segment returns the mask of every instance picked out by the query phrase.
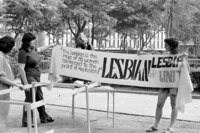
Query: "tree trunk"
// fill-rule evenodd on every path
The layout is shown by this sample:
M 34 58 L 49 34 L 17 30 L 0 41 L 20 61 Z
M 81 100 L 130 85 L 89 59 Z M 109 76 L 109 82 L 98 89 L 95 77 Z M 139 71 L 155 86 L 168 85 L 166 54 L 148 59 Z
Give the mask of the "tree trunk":
M 167 30 L 166 37 L 167 38 L 174 36 L 173 35 L 173 10 L 174 4 L 174 0 L 171 0 L 171 6 L 169 10 L 169 15 L 168 20 L 167 29 L 166 32 Z
M 126 45 L 127 34 L 124 35 L 124 41 L 123 39 L 124 43 L 123 50 L 125 54 L 126 48 L 127 43 Z

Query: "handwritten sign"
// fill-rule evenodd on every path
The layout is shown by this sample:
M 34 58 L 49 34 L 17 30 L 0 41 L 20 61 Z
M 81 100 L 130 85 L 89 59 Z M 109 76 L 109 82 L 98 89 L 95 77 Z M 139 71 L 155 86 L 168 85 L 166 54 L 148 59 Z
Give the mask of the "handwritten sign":
M 50 73 L 57 75 L 57 74 L 62 75 L 83 79 L 99 82 L 105 83 L 137 86 L 152 87 L 177 87 L 178 85 L 180 70 L 182 64 L 182 60 L 180 55 L 146 55 L 124 54 L 110 53 L 94 51 L 85 50 L 67 47 L 57 46 L 53 49 L 52 56 L 50 67 Z

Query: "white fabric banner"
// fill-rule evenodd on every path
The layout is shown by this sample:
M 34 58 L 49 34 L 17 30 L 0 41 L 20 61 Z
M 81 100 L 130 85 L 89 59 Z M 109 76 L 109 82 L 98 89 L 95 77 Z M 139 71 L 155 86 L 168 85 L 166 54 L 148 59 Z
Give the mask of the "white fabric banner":
M 180 71 L 182 63 L 180 55 L 147 55 L 127 54 L 123 54 L 102 52 L 85 50 L 74 48 L 59 46 L 53 48 L 51 61 L 50 68 L 50 72 L 54 75 L 63 75 L 71 77 L 94 81 L 97 82 L 114 84 L 129 85 L 133 86 L 150 87 L 159 87 L 164 88 L 173 87 L 177 88 L 180 75 Z
M 63 75 L 71 77 L 94 81 L 97 82 L 113 84 L 127 85 L 145 87 L 171 88 L 178 88 L 178 92 L 176 102 L 176 107 L 182 114 L 185 110 L 184 105 L 188 103 L 192 102 L 192 95 L 193 87 L 187 67 L 188 65 L 186 60 L 182 61 L 181 55 L 146 55 L 126 54 L 122 54 L 102 52 L 85 50 L 67 47 L 57 46 L 53 48 L 50 66 L 49 78 L 55 82 L 57 75 Z

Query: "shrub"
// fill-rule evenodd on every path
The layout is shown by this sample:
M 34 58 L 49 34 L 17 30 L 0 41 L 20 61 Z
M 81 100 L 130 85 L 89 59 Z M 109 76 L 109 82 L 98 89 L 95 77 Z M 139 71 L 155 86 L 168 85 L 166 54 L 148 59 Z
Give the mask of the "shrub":
M 41 53 L 40 54 L 42 57 L 41 56 L 42 60 L 49 60 L 51 57 L 52 49 L 47 49 L 49 50 L 44 51 Z
M 19 74 L 18 61 L 18 55 L 19 51 L 18 49 L 14 47 L 10 54 L 9 55 L 10 62 L 11 68 L 13 72 L 15 79 L 18 78 L 19 78 Z M 43 52 L 39 55 L 41 55 L 41 58 L 42 60 L 39 66 L 41 71 L 41 72 L 46 73 L 44 72 L 48 72 L 50 64 L 51 51 L 53 50 L 50 49 L 48 50 L 47 50 Z
M 39 66 L 42 73 L 47 73 L 49 69 L 50 65 L 50 61 L 51 57 L 52 49 L 49 49 L 45 51 L 40 54 L 42 59 L 42 60 Z
M 42 73 L 48 73 L 49 72 L 50 64 L 50 60 L 42 60 L 40 64 L 39 65 L 40 69 Z
M 19 77 L 18 61 L 18 53 L 19 53 L 17 48 L 14 47 L 9 55 L 10 62 L 11 68 L 13 72 L 15 79 Z
M 191 76 L 191 80 L 194 86 L 194 90 L 196 91 L 200 91 L 200 72 L 193 72 L 189 75 Z

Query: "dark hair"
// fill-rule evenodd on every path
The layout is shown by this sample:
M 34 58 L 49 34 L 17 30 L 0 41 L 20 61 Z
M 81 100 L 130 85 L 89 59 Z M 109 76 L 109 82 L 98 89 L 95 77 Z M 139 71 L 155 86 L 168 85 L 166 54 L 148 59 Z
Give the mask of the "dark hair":
M 87 48 L 85 49 L 89 50 L 93 50 L 93 47 L 90 43 L 89 45 L 89 41 L 87 44 Z
M 177 54 L 178 53 L 178 49 L 179 43 L 177 39 L 175 38 L 167 38 L 163 41 L 170 47 L 170 52 L 173 54 Z
M 86 48 L 85 44 L 78 42 L 77 41 L 76 48 L 86 49 L 84 48 Z
M 86 44 L 81 43 L 77 43 L 76 46 L 76 48 L 79 48 L 89 50 L 93 50 L 92 44 L 91 46 L 88 41 Z
M 31 41 L 36 39 L 35 35 L 31 33 L 25 33 L 22 39 L 22 44 L 21 49 L 25 49 L 23 50 L 28 51 L 28 48 L 30 48 L 30 43 Z
M 0 41 L 0 51 L 1 51 L 5 54 L 9 53 L 11 51 L 15 44 L 15 39 L 13 37 L 7 36 L 5 36 L 1 38 Z

